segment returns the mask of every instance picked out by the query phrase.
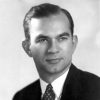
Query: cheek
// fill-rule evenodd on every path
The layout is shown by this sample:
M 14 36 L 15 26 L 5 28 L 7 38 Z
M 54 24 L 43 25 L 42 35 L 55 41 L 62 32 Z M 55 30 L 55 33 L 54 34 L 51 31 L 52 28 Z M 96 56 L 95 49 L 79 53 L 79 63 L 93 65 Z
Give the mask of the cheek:
M 66 43 L 61 45 L 62 51 L 63 56 L 67 57 L 71 57 L 73 53 L 73 46 L 70 42 L 69 44 Z
M 68 42 L 70 43 L 66 43 L 66 42 L 60 45 L 60 46 L 62 49 L 63 50 L 67 52 L 68 50 L 68 52 L 72 52 L 73 51 L 73 47 L 72 43 Z
M 31 50 L 33 58 L 42 58 L 45 54 L 46 50 L 46 46 L 42 45 L 37 45 L 33 47 L 31 47 Z
M 32 56 L 36 64 L 39 64 L 42 58 L 42 54 L 41 56 L 40 50 L 39 50 L 35 48 L 36 49 L 32 50 Z

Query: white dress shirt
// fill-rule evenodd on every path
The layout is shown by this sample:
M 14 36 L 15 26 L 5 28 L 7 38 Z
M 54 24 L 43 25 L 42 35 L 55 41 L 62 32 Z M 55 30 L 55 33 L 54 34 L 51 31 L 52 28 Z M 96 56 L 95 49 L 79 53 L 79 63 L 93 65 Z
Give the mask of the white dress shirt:
M 69 68 L 65 73 L 52 82 L 51 84 L 53 88 L 55 95 L 56 95 L 55 100 L 59 100 L 61 95 L 64 83 L 69 70 Z M 42 93 L 42 97 L 45 92 L 46 88 L 46 86 L 49 84 L 47 83 L 41 79 L 40 78 L 40 82 Z

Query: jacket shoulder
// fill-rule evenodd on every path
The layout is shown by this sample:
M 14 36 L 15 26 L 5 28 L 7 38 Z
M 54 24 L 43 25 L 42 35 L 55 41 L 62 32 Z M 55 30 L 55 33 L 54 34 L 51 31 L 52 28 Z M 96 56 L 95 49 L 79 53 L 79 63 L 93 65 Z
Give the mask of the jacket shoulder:
M 39 80 L 36 80 L 36 81 L 32 83 L 20 90 L 14 95 L 13 100 L 31 100 L 31 98 L 33 98 L 35 99 L 38 93 L 39 95 L 40 91 L 41 93 L 40 84 Z M 34 96 L 35 97 L 33 97 L 33 96 Z
M 92 100 L 99 100 L 100 98 L 100 77 L 96 75 L 86 71 L 79 70 L 80 74 L 80 76 L 79 80 L 81 85 L 80 84 L 81 88 L 80 86 L 81 90 L 80 92 L 83 94 L 80 96 L 85 96 L 82 98 L 86 97 Z
M 88 71 L 84 71 L 78 68 L 72 64 L 71 68 L 70 68 L 70 74 L 73 78 L 78 79 L 77 81 L 80 80 L 81 82 L 88 82 L 91 83 L 91 84 L 94 83 L 95 84 L 95 83 L 100 83 L 100 77 L 92 73 L 89 72 Z M 92 81 L 93 81 L 93 82 Z M 91 82 L 92 82 L 92 83 Z
M 80 72 L 80 77 L 82 82 L 88 82 L 86 83 L 96 84 L 100 85 L 100 77 L 92 73 L 78 69 Z

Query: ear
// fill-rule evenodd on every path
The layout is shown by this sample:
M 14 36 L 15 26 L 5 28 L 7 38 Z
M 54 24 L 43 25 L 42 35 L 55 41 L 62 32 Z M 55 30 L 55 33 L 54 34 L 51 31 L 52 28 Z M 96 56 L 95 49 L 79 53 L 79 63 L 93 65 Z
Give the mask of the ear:
M 32 54 L 30 48 L 30 42 L 28 40 L 24 40 L 23 42 L 22 40 L 22 46 L 25 51 L 28 55 L 30 57 L 32 57 Z
M 75 51 L 78 41 L 78 39 L 77 35 L 73 35 L 73 53 Z

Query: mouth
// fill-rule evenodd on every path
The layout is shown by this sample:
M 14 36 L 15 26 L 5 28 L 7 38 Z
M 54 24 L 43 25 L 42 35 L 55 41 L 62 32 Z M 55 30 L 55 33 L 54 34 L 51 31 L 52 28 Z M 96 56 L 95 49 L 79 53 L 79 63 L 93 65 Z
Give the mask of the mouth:
M 55 64 L 59 63 L 62 59 L 63 58 L 57 58 L 53 59 L 46 59 L 46 62 L 50 64 Z

